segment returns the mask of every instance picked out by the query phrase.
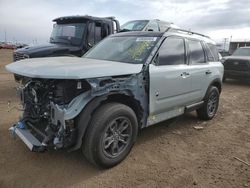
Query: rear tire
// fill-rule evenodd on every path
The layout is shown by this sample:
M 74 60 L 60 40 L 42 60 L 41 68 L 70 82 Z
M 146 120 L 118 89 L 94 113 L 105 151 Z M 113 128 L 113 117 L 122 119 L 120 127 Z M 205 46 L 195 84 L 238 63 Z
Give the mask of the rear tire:
M 126 158 L 135 142 L 137 135 L 138 129 L 138 125 L 136 116 L 133 110 L 127 106 L 119 103 L 109 103 L 103 105 L 95 112 L 89 125 L 83 142 L 82 149 L 83 153 L 89 162 L 90 162 L 96 166 L 104 168 L 109 168 L 116 165 Z
M 210 86 L 204 99 L 204 103 L 202 107 L 197 110 L 197 114 L 199 118 L 199 119 L 204 120 L 208 120 L 212 119 L 215 115 L 217 111 L 219 103 L 219 98 L 220 94 L 218 88 L 214 86 Z

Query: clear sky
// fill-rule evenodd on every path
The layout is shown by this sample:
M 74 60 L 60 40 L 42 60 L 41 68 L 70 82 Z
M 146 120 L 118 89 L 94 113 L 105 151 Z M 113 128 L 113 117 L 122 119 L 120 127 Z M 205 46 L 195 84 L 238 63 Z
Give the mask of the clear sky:
M 52 28 L 52 19 L 62 16 L 77 15 L 107 16 L 115 16 L 122 24 L 127 21 L 137 19 L 159 19 L 172 22 L 182 28 L 207 34 L 216 40 L 221 41 L 225 38 L 232 36 L 233 40 L 240 39 L 250 39 L 250 0 L 67 0 L 0 0 L 0 41 L 4 41 L 6 32 L 8 41 L 16 41 L 20 42 L 31 43 L 35 40 L 39 43 L 47 42 Z

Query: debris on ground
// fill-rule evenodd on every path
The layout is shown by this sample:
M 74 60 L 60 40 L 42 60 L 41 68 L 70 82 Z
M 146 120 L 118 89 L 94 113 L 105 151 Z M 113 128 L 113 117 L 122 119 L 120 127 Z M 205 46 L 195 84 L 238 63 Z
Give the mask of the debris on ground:
M 234 157 L 234 159 L 235 159 L 249 166 L 250 166 L 250 164 L 248 162 L 244 161 L 241 159 L 237 157 Z
M 193 128 L 197 130 L 201 130 L 205 128 L 202 126 L 193 126 Z
M 176 131 L 172 131 L 172 133 L 178 135 L 182 135 L 181 131 L 175 130 Z

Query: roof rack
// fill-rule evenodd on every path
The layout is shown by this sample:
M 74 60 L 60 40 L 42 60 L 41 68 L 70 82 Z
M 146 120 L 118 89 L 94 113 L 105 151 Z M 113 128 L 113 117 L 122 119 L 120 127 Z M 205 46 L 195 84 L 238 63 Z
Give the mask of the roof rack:
M 184 32 L 190 35 L 192 34 L 199 35 L 203 37 L 209 38 L 210 40 L 210 37 L 206 35 L 205 35 L 195 32 L 182 29 L 174 28 L 169 27 L 166 31 L 166 32 L 169 31 L 173 30 L 174 31 Z
M 88 15 L 73 15 L 71 16 L 64 16 L 53 19 L 53 21 L 63 20 L 70 19 L 96 19 L 94 20 L 107 19 L 116 20 L 115 17 L 111 16 L 107 17 L 96 17 Z

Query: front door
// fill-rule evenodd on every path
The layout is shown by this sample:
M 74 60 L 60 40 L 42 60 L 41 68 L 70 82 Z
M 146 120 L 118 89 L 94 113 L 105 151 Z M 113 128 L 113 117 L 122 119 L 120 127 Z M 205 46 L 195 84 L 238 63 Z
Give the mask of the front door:
M 153 117 L 153 119 L 157 119 L 156 122 L 162 121 L 171 117 L 176 116 L 184 112 L 184 107 L 188 104 L 194 99 L 190 98 L 191 86 L 191 79 L 189 71 L 189 66 L 187 63 L 187 59 L 184 39 L 175 37 L 167 37 L 159 49 L 158 57 L 155 65 L 151 64 L 149 68 L 150 80 L 150 117 Z

